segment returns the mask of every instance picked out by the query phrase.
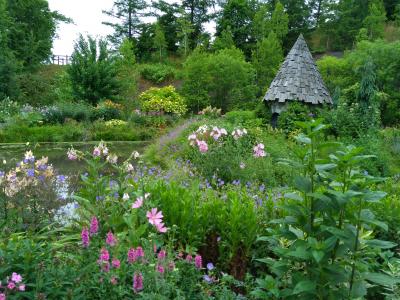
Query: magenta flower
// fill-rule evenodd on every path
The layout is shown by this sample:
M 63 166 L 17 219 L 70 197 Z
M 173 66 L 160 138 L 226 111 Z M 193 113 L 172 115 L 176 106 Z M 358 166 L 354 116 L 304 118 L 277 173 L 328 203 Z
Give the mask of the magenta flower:
M 101 155 L 101 149 L 99 147 L 95 147 L 93 151 L 93 156 L 98 157 Z
M 162 223 L 162 221 L 163 215 L 161 211 L 159 212 L 158 213 L 157 208 L 152 208 L 150 212 L 149 210 L 146 215 L 150 224 L 155 225 Z
M 167 232 L 167 229 L 168 228 L 164 227 L 164 223 L 159 223 L 161 224 L 157 224 L 155 225 L 158 232 L 163 233 Z
M 111 231 L 110 230 L 107 234 L 106 239 L 106 244 L 107 244 L 112 247 L 116 245 L 117 241 L 115 237 Z
M 166 251 L 165 250 L 161 250 L 158 254 L 158 259 L 161 260 L 165 259 L 166 255 Z
M 111 258 L 110 257 L 108 250 L 103 247 L 100 251 L 100 256 L 99 260 L 102 261 L 107 261 Z
M 102 271 L 108 273 L 110 270 L 110 263 L 107 261 L 103 261 L 101 265 L 101 267 Z
M 7 287 L 7 288 L 11 290 L 15 288 L 16 286 L 14 282 L 13 281 L 9 281 Z
M 115 258 L 113 259 L 112 260 L 112 267 L 118 269 L 119 269 L 121 264 L 120 265 L 120 260 Z
M 193 258 L 189 253 L 186 257 L 186 261 L 188 262 L 192 262 Z
M 97 234 L 98 230 L 99 230 L 99 226 L 97 218 L 94 215 L 91 220 L 90 229 L 90 234 L 93 235 Z
M 20 283 L 22 280 L 22 276 L 15 272 L 13 272 L 11 278 L 12 281 L 16 283 Z
M 87 248 L 89 245 L 89 232 L 87 228 L 88 227 L 83 227 L 81 234 L 82 244 L 84 248 Z
M 136 249 L 135 254 L 136 252 L 136 257 L 144 257 L 145 255 L 142 247 L 138 246 Z
M 128 262 L 131 263 L 135 262 L 137 258 L 136 251 L 134 248 L 130 248 L 128 251 L 127 258 L 128 256 Z
M 164 274 L 165 269 L 164 268 L 162 265 L 157 264 L 156 268 L 157 272 L 161 273 L 159 274 Z
M 195 258 L 195 264 L 196 268 L 200 269 L 201 267 L 202 269 L 202 257 L 200 255 L 196 255 Z
M 198 147 L 200 152 L 203 153 L 207 152 L 208 150 L 208 146 L 206 142 L 204 141 L 199 140 L 197 141 L 197 145 Z
M 18 289 L 20 290 L 18 291 L 25 291 L 25 284 L 20 284 L 22 285 L 19 285 Z
M 0 300 L 6 300 L 6 295 L 4 293 L 0 293 Z
M 133 278 L 133 288 L 135 293 L 137 293 L 143 289 L 143 277 L 141 273 L 139 274 L 135 274 Z

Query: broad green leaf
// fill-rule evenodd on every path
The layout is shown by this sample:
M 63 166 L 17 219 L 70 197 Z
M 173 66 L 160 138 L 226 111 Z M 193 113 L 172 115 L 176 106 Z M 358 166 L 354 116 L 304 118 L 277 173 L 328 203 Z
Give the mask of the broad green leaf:
M 305 193 L 307 193 L 311 192 L 311 180 L 308 178 L 303 177 L 299 176 L 297 176 L 294 180 L 294 184 L 295 188 Z
M 315 282 L 310 281 L 308 280 L 304 280 L 306 281 L 301 281 L 297 283 L 292 293 L 292 295 L 296 295 L 302 293 L 313 293 L 315 292 L 316 286 Z
M 316 262 L 319 264 L 323 258 L 325 254 L 323 251 L 313 250 L 312 253 L 312 255 Z
M 366 283 L 365 281 L 355 281 L 352 288 L 351 294 L 352 298 L 359 298 L 363 297 L 367 294 Z
M 296 193 L 287 193 L 283 195 L 286 199 L 290 199 L 298 201 L 303 201 L 303 198 L 299 195 Z
M 388 275 L 381 273 L 366 273 L 362 276 L 367 280 L 377 284 L 387 286 L 391 286 L 400 282 L 400 280 Z
M 315 169 L 319 172 L 332 170 L 333 169 L 337 167 L 337 165 L 332 163 L 328 164 L 319 164 L 315 165 Z
M 386 241 L 374 239 L 372 240 L 368 240 L 365 242 L 368 246 L 373 247 L 379 248 L 382 249 L 389 249 L 394 247 L 398 244 L 388 241 Z
M 378 202 L 386 196 L 387 194 L 386 192 L 378 191 L 371 191 L 366 194 L 365 193 L 364 199 L 368 202 Z

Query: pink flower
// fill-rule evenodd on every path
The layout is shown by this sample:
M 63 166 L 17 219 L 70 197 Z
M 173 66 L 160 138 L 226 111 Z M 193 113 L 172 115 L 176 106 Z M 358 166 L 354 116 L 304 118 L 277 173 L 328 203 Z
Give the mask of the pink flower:
M 25 284 L 22 284 L 18 286 L 19 291 L 25 291 Z
M 102 271 L 108 273 L 110 270 L 110 263 L 107 261 L 103 261 L 101 265 L 101 267 Z
M 0 300 L 6 300 L 6 295 L 4 293 L 0 293 Z
M 114 276 L 112 276 L 110 280 L 110 282 L 112 285 L 116 285 L 118 282 L 117 278 Z
M 157 224 L 155 225 L 158 232 L 163 233 L 167 232 L 167 229 L 168 228 L 164 227 L 164 223 L 159 223 L 161 224 Z
M 22 280 L 22 276 L 17 273 L 13 272 L 11 278 L 12 281 L 16 283 L 20 283 Z
M 158 259 L 161 260 L 165 259 L 166 255 L 166 251 L 165 250 L 161 250 L 158 254 Z
M 133 278 L 133 287 L 135 294 L 143 289 L 143 277 L 141 273 L 139 274 L 135 274 Z
M 115 258 L 112 260 L 112 267 L 118 269 L 120 268 L 120 260 Z
M 190 262 L 194 259 L 193 258 L 189 253 L 186 257 L 186 261 L 189 262 Z
M 260 143 L 256 145 L 253 149 L 253 156 L 257 158 L 261 157 L 265 157 L 266 155 L 265 151 L 264 150 L 264 144 Z
M 111 231 L 110 230 L 107 234 L 106 239 L 106 244 L 107 244 L 112 247 L 116 245 L 117 241 L 115 237 Z
M 163 215 L 161 211 L 159 212 L 158 213 L 157 208 L 152 208 L 150 212 L 149 210 L 146 215 L 150 224 L 155 225 L 162 223 L 162 221 Z
M 76 150 L 72 148 L 70 148 L 67 153 L 68 159 L 71 160 L 77 160 L 78 156 Z
M 109 254 L 108 250 L 103 247 L 100 251 L 100 256 L 99 260 L 102 261 L 108 261 L 110 257 Z
M 172 261 L 170 261 L 168 265 L 169 270 L 172 271 L 175 269 L 175 263 Z
M 99 228 L 98 221 L 96 217 L 94 217 L 96 216 L 92 217 L 90 227 L 90 234 L 93 235 L 97 233 Z
M 201 267 L 202 269 L 202 257 L 200 255 L 196 255 L 195 258 L 195 264 L 196 268 L 200 269 Z
M 208 150 L 208 146 L 206 142 L 204 141 L 199 140 L 197 141 L 197 145 L 198 147 L 200 152 L 202 153 L 206 153 Z
M 84 248 L 87 248 L 89 245 L 89 232 L 87 228 L 88 227 L 83 227 L 81 234 L 82 244 Z
M 134 248 L 130 248 L 128 251 L 127 255 L 128 259 L 128 262 L 131 263 L 135 262 L 137 258 L 136 251 Z
M 161 274 L 163 274 L 165 270 L 163 266 L 158 264 L 157 265 L 156 270 Z
M 99 147 L 95 147 L 93 151 L 93 156 L 98 157 L 101 155 L 101 149 Z
M 134 203 L 132 204 L 132 208 L 136 208 L 134 209 L 140 208 L 143 204 L 143 197 L 138 197 Z
M 136 257 L 144 257 L 145 255 L 142 247 L 138 246 L 136 249 L 135 254 L 136 252 Z
M 7 288 L 11 290 L 15 288 L 16 286 L 14 282 L 13 281 L 9 281 L 7 287 Z

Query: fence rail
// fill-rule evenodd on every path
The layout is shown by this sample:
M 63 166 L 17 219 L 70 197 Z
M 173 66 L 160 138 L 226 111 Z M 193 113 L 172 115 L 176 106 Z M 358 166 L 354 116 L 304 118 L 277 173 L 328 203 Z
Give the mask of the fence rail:
M 71 56 L 65 55 L 52 55 L 51 59 L 51 63 L 55 65 L 66 65 L 70 64 L 71 60 Z

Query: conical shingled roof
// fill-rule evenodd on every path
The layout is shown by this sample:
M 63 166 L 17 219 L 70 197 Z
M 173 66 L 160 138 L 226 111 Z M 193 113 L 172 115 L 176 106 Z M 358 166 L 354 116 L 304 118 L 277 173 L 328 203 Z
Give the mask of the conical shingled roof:
M 265 101 L 275 101 L 280 103 L 284 103 L 287 101 L 300 101 L 313 104 L 324 104 L 322 103 L 333 104 L 332 99 L 324 83 L 306 43 L 302 34 L 301 33 L 293 47 L 287 56 L 278 73 L 269 88 L 264 98 Z

